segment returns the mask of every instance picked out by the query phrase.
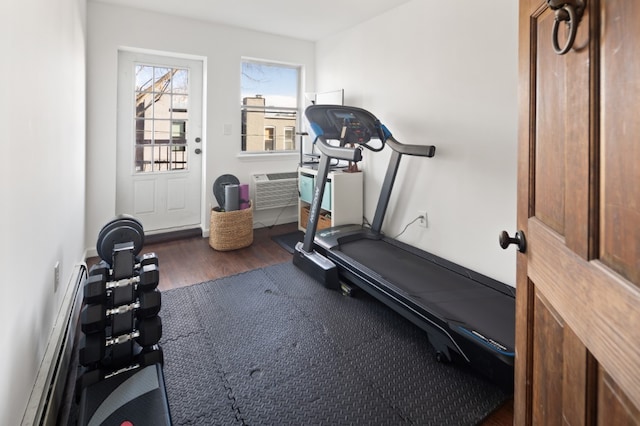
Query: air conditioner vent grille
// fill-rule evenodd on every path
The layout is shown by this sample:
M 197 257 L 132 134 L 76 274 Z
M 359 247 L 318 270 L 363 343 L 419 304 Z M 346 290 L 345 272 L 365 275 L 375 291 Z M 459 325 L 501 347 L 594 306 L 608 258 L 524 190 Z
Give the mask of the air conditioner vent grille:
M 298 199 L 298 193 L 297 172 L 286 172 L 288 173 L 254 174 L 252 177 L 254 187 L 253 192 L 254 196 L 253 203 L 254 211 L 293 206 L 297 205 Z
M 295 172 L 287 172 L 283 173 L 276 173 L 266 174 L 267 178 L 271 181 L 289 179 L 296 179 L 297 177 L 297 173 Z

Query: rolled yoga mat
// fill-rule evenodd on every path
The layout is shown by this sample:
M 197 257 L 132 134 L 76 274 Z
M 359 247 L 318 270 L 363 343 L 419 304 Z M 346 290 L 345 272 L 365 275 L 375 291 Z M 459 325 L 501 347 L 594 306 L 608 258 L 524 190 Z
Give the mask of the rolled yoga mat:
M 247 184 L 240 184 L 239 187 L 239 200 L 240 204 L 239 206 L 240 210 L 241 210 L 249 208 L 250 203 L 249 194 L 249 185 Z
M 224 211 L 234 211 L 239 209 L 239 186 L 236 184 L 225 185 L 225 190 Z

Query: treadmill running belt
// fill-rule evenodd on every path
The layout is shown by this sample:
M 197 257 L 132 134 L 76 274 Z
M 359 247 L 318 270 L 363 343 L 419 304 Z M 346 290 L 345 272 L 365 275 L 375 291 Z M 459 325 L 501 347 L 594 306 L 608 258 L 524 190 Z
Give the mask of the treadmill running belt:
M 401 249 L 387 241 L 363 238 L 358 240 L 341 243 L 339 248 L 342 253 L 379 275 L 387 282 L 404 292 L 404 296 L 417 305 L 447 321 L 453 321 L 466 324 L 471 330 L 475 330 L 503 344 L 513 351 L 515 335 L 515 305 L 512 297 L 471 278 L 440 265 L 429 259 Z M 335 260 L 339 261 L 339 256 L 337 252 Z

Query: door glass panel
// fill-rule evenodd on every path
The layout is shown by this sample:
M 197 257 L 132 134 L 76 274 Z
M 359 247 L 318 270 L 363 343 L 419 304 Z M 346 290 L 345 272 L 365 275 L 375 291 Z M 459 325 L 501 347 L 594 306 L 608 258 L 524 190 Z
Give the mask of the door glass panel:
M 184 69 L 180 69 L 176 70 L 175 74 L 172 80 L 173 86 L 171 91 L 175 94 L 188 94 L 188 70 Z
M 149 66 L 138 66 L 136 69 L 136 92 L 151 92 L 153 85 L 153 67 Z
M 189 69 L 152 66 L 137 64 L 135 68 L 135 149 L 134 169 L 136 173 L 184 170 L 188 169 L 187 156 L 187 132 L 189 119 L 188 112 Z
M 186 113 L 187 111 L 188 100 L 188 96 L 186 95 L 174 94 L 172 97 L 172 111 L 175 113 Z

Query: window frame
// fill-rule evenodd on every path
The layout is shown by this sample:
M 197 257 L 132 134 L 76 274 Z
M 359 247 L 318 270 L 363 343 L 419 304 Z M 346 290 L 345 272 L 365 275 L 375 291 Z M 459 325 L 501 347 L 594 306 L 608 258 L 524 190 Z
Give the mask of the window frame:
M 240 148 L 239 155 L 244 156 L 258 156 L 280 154 L 292 154 L 297 153 L 299 148 L 296 141 L 295 136 L 296 129 L 300 129 L 303 110 L 303 102 L 302 98 L 303 88 L 304 65 L 295 63 L 282 62 L 271 60 L 247 57 L 241 57 L 240 66 L 240 109 L 241 117 Z M 244 103 L 245 99 L 243 92 L 242 81 L 242 77 L 243 67 L 245 63 L 253 63 L 261 65 L 293 69 L 296 70 L 297 77 L 296 82 L 295 107 L 263 105 L 265 106 L 248 105 Z M 262 144 L 263 150 L 247 150 L 247 131 L 246 114 L 258 112 L 263 110 L 265 114 L 272 113 L 295 114 L 295 119 L 293 126 L 288 124 L 279 129 L 275 126 L 265 123 L 261 126 L 263 139 Z M 282 133 L 284 138 L 285 129 L 293 128 L 293 136 L 291 142 L 292 149 L 278 149 L 278 134 Z M 270 150 L 266 149 L 266 127 L 274 127 L 274 136 L 273 145 L 274 149 Z M 283 140 L 283 148 L 287 146 L 287 142 Z M 258 97 L 248 99 L 258 99 Z

